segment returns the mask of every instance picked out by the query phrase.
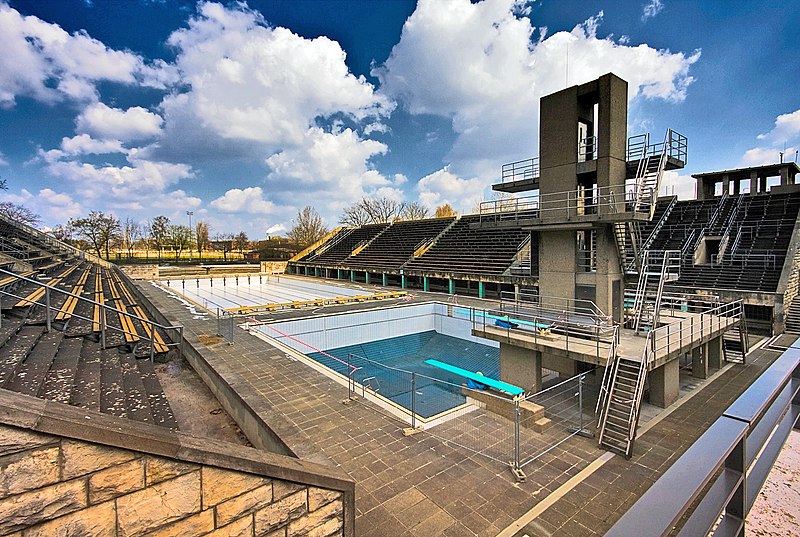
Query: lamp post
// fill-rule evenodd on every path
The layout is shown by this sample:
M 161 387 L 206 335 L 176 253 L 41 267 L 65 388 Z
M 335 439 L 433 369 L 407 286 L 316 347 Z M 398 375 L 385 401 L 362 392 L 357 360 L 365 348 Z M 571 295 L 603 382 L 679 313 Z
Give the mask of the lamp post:
M 192 244 L 194 237 L 194 232 L 192 226 L 192 221 L 193 211 L 186 211 L 186 215 L 187 215 L 189 219 L 190 241 L 189 250 L 190 264 L 192 260 Z

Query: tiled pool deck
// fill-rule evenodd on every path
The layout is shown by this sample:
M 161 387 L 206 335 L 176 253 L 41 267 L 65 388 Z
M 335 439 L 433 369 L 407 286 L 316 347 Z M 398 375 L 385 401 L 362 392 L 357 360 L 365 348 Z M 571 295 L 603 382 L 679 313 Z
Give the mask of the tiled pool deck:
M 698 436 L 780 353 L 762 349 L 751 354 L 747 365 L 726 366 L 688 399 L 683 398 L 667 416 L 654 419 L 639 435 L 631 461 L 598 449 L 595 440 L 575 436 L 526 468 L 527 480 L 518 484 L 505 465 L 457 447 L 452 447 L 424 432 L 408 437 L 402 435 L 404 424 L 377 411 L 363 400 L 345 406 L 346 388 L 236 327 L 235 344 L 204 345 L 198 337 L 216 334 L 216 319 L 195 315 L 173 298 L 147 283 L 139 284 L 143 292 L 171 321 L 185 325 L 186 339 L 300 458 L 340 467 L 357 481 L 356 524 L 358 537 L 385 536 L 555 535 L 560 536 L 602 535 Z M 366 303 L 325 308 L 328 313 L 388 305 Z M 412 301 L 443 300 L 443 296 L 416 292 Z M 276 313 L 273 318 L 309 315 L 308 310 Z

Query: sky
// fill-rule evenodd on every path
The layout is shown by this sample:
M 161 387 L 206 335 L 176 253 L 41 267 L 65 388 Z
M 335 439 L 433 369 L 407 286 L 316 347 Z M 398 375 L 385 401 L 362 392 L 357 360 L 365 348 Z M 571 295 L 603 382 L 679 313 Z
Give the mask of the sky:
M 381 196 L 434 208 L 446 202 L 465 214 L 490 195 L 503 163 L 532 157 L 538 154 L 538 102 L 542 96 L 611 72 L 629 81 L 629 135 L 647 132 L 659 140 L 669 127 L 689 137 L 687 167 L 666 174 L 663 188 L 687 198 L 695 193 L 690 174 L 760 164 L 795 159 L 800 140 L 800 58 L 796 27 L 800 4 L 786 1 L 724 2 L 662 0 L 608 1 L 580 0 L 372 0 L 270 0 L 229 3 L 158 0 L 0 0 L 0 176 L 8 185 L 0 200 L 23 204 L 41 215 L 44 228 L 99 210 L 143 222 L 162 214 L 183 225 L 201 219 L 209 222 L 212 234 L 245 231 L 252 240 L 285 233 L 302 207 L 312 205 L 330 227 L 336 224 L 343 208 L 365 196 Z

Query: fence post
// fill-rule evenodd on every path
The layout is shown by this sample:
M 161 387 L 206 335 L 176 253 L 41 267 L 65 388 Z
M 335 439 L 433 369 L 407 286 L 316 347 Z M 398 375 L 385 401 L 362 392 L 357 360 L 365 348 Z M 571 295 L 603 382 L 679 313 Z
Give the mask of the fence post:
M 520 462 L 521 458 L 520 449 L 520 436 L 521 418 L 520 399 L 518 396 L 514 398 L 514 457 L 512 471 L 514 474 L 517 481 L 525 481 L 526 477 L 522 470 Z
M 411 395 L 412 393 L 411 402 L 411 425 L 412 429 L 416 429 L 416 373 L 412 371 L 411 376 Z
M 579 429 L 580 433 L 584 433 L 583 418 L 583 395 L 582 391 L 583 383 L 583 375 L 580 375 L 578 379 L 578 392 L 579 410 Z
M 104 349 L 106 348 L 106 309 L 103 307 L 100 308 L 101 332 L 101 348 Z
M 154 361 L 154 345 L 155 331 L 155 327 L 153 323 L 151 321 L 150 348 L 150 362 L 153 363 Z
M 51 329 L 51 321 L 50 310 L 51 306 L 50 289 L 49 287 L 45 287 L 46 305 L 46 330 L 48 333 Z
M 180 340 L 179 349 L 180 357 L 183 358 L 184 356 L 184 328 L 181 324 L 181 326 L 179 326 L 179 334 Z

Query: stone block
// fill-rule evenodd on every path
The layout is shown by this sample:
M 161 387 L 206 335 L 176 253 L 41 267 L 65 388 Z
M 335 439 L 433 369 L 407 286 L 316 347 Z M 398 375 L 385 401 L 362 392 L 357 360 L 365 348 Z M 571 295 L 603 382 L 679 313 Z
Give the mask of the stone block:
M 162 528 L 148 533 L 149 537 L 181 537 L 195 535 L 203 535 L 214 530 L 214 519 L 213 510 L 206 510 L 181 520 Z
M 148 486 L 197 470 L 200 466 L 165 458 L 148 456 L 146 459 L 146 485 Z
M 273 497 L 275 501 L 298 491 L 306 487 L 303 485 L 291 482 L 275 480 L 273 483 Z
M 307 512 L 307 494 L 306 490 L 302 490 L 277 501 L 255 513 L 255 533 L 257 537 L 268 533 L 292 521 L 304 516 Z M 318 513 L 325 510 L 323 509 L 317 511 Z
M 548 429 L 552 425 L 552 421 L 548 418 L 544 417 L 539 419 L 535 421 L 533 429 L 538 433 L 542 433 Z
M 253 519 L 252 515 L 248 515 L 236 520 L 225 526 L 221 527 L 215 531 L 212 532 L 204 537 L 251 537 L 253 534 Z
M 12 453 L 29 450 L 49 444 L 53 444 L 58 441 L 52 437 L 4 425 L 0 427 L 0 456 L 4 456 Z
M 63 468 L 62 479 L 67 480 L 126 462 L 136 458 L 136 453 L 120 449 L 107 447 L 78 441 L 64 440 L 62 446 Z
M 273 499 L 272 483 L 257 488 L 219 504 L 216 507 L 216 518 L 218 526 L 226 525 L 234 520 L 259 509 L 271 503 Z
M 71 513 L 87 506 L 86 480 L 75 480 L 56 484 L 0 500 L 0 522 L 3 531 L 10 533 L 58 517 Z
M 0 498 L 10 495 L 17 494 L 50 485 L 59 481 L 60 466 L 59 461 L 59 449 L 56 445 L 52 447 L 17 453 L 0 459 Z
M 343 527 L 342 502 L 335 502 L 327 505 L 301 518 L 291 522 L 288 527 L 287 537 L 327 537 L 339 533 Z
M 341 497 L 341 492 L 313 487 L 309 487 L 308 492 L 308 507 L 309 511 L 315 511 L 321 507 L 335 500 L 339 500 Z
M 216 505 L 224 501 L 269 483 L 269 479 L 246 473 L 211 467 L 203 467 L 201 472 L 202 482 L 202 497 L 203 509 Z
M 24 533 L 25 537 L 71 537 L 75 536 L 90 537 L 116 537 L 116 512 L 113 500 L 51 520 L 27 529 Z
M 89 504 L 100 503 L 119 496 L 144 488 L 144 459 L 136 459 L 135 460 L 102 470 L 92 475 L 89 479 Z
M 154 529 L 184 518 L 200 511 L 200 472 L 195 472 L 169 480 L 154 485 L 128 495 L 117 498 L 118 525 L 120 537 L 134 537 L 148 534 Z

